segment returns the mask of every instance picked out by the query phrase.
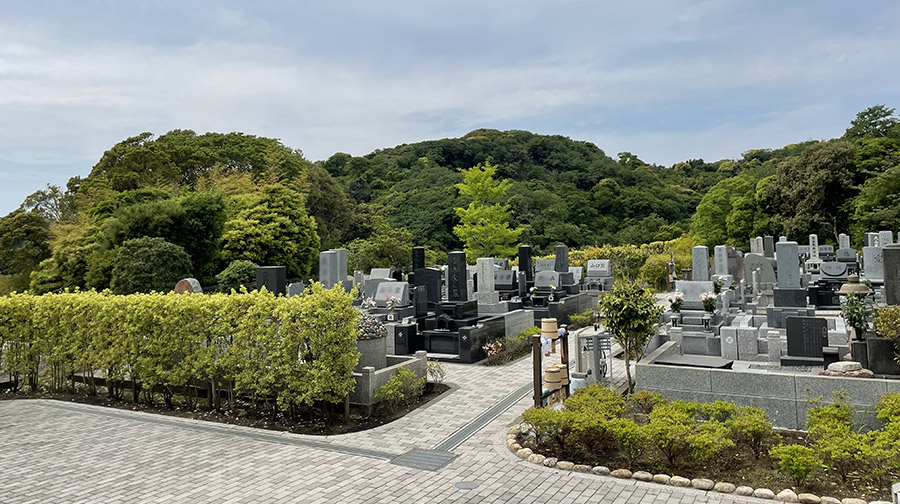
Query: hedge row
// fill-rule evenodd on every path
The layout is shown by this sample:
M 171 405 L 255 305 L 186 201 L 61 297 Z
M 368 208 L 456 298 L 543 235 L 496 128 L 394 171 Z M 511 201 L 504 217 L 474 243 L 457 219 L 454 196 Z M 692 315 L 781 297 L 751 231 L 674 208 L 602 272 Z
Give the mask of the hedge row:
M 327 289 L 315 282 L 305 296 L 277 297 L 264 291 L 206 295 L 138 294 L 123 296 L 93 291 L 42 295 L 16 294 L 0 298 L 0 373 L 9 373 L 16 389 L 27 387 L 37 389 L 45 376 L 53 390 L 63 389 L 76 374 L 83 376 L 89 393 L 96 393 L 95 379 L 104 375 L 110 395 L 122 397 L 122 384 L 129 380 L 134 400 L 142 393 L 149 402 L 159 393 L 170 407 L 174 395 L 181 392 L 190 403 L 198 385 L 205 386 L 216 399 L 224 392 L 233 401 L 236 396 L 248 397 L 272 409 L 290 410 L 319 401 L 338 402 L 355 387 L 352 372 L 360 357 L 356 348 L 358 312 L 352 307 L 352 295 L 339 288 Z

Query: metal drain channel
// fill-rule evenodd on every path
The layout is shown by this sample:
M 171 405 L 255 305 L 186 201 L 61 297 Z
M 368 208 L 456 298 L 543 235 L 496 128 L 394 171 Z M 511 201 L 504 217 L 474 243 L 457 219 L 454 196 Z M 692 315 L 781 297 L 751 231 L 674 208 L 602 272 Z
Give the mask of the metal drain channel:
M 485 426 L 492 421 L 527 394 L 532 391 L 533 384 L 526 384 L 512 392 L 506 396 L 459 429 L 433 447 L 433 450 L 446 451 L 451 451 L 460 445 Z
M 125 420 L 134 421 L 207 433 L 219 434 L 251 439 L 259 441 L 305 447 L 350 455 L 367 457 L 383 460 L 393 460 L 398 454 L 375 450 L 352 447 L 312 440 L 288 434 L 282 435 L 248 431 L 241 429 L 226 428 L 215 425 L 200 425 L 169 418 L 164 416 L 147 413 L 138 415 L 119 412 L 99 407 L 91 407 L 77 406 L 55 401 L 39 402 L 42 406 L 73 412 L 90 414 Z

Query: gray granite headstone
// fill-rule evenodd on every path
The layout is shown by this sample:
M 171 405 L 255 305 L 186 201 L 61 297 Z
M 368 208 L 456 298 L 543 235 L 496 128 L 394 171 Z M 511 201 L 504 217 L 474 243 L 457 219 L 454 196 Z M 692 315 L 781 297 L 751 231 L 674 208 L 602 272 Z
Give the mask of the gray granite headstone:
M 770 260 L 762 255 L 754 254 L 748 254 L 743 259 L 745 271 L 745 277 L 749 277 L 753 271 L 759 271 L 759 276 L 758 281 L 763 284 L 774 284 L 776 281 L 776 277 L 774 269 Z
M 535 273 L 542 271 L 555 271 L 555 263 L 556 263 L 555 259 L 537 259 L 535 262 Z
M 493 258 L 478 258 L 476 261 L 477 275 L 477 281 L 478 285 L 476 299 L 481 304 L 497 304 L 499 301 L 499 295 L 495 290 L 495 268 Z
M 784 242 L 788 241 L 788 240 L 787 236 L 782 235 L 780 236 L 779 237 L 779 242 Z
M 560 244 L 555 247 L 555 261 L 554 270 L 561 273 L 568 272 L 569 265 L 568 254 L 568 246 Z
M 525 273 L 527 281 L 533 281 L 532 256 L 531 246 L 527 245 L 520 245 L 518 249 L 519 270 Z
M 448 301 L 467 301 L 467 295 L 466 257 L 465 252 L 460 251 L 448 252 L 447 293 Z
M 607 277 L 610 276 L 611 269 L 610 260 L 587 260 L 587 276 Z
M 683 294 L 686 309 L 702 309 L 701 295 L 707 293 L 713 293 L 713 283 L 710 281 L 692 281 L 676 280 L 676 290 Z
M 773 236 L 764 236 L 764 257 L 774 257 L 775 249 L 775 244 Z
M 858 258 L 856 250 L 851 248 L 841 248 L 836 251 L 836 260 L 840 262 L 856 262 Z
M 370 278 L 374 279 L 378 279 L 391 278 L 391 268 L 372 268 L 370 274 Z
M 889 244 L 883 248 L 883 271 L 885 295 L 885 302 L 889 305 L 900 305 L 900 244 Z
M 723 245 L 718 245 L 714 247 L 714 270 L 716 276 L 729 275 L 727 246 Z
M 755 237 L 750 239 L 750 253 L 759 254 L 763 254 L 762 241 L 762 237 Z
M 819 247 L 818 236 L 815 234 L 811 234 L 809 237 L 809 243 L 810 259 L 816 260 L 819 259 Z
M 329 289 L 339 282 L 338 273 L 338 260 L 339 260 L 337 252 L 333 250 L 329 250 L 320 252 L 319 265 L 319 282 L 325 287 Z
M 291 297 L 294 296 L 300 296 L 305 289 L 305 286 L 303 282 L 294 282 L 287 285 L 287 296 Z
M 864 235 L 864 246 L 877 246 L 878 237 L 878 233 L 866 232 Z
M 863 247 L 863 259 L 864 277 L 871 281 L 881 281 L 884 277 L 883 252 L 882 247 Z
M 694 281 L 709 281 L 709 254 L 707 246 L 701 246 L 692 247 L 692 256 L 693 278 Z
M 569 272 L 573 274 L 574 284 L 580 284 L 582 280 L 583 276 L 583 267 L 576 267 L 570 266 L 568 269 Z
M 543 271 L 538 271 L 535 275 L 535 287 L 542 288 L 547 288 L 551 286 L 558 287 L 560 286 L 559 279 L 559 273 L 555 271 L 549 270 L 545 270 Z
M 513 289 L 515 284 L 514 280 L 516 272 L 509 270 L 494 270 L 494 280 L 495 288 L 503 290 L 509 290 Z
M 879 246 L 883 247 L 886 245 L 894 243 L 893 235 L 892 231 L 889 230 L 885 231 L 879 231 L 878 236 L 879 234 Z
M 375 297 L 376 306 L 381 307 L 385 307 L 392 297 L 395 301 L 394 307 L 404 307 L 410 305 L 410 297 L 409 284 L 406 282 L 395 282 L 383 282 L 378 285 Z
M 838 235 L 838 248 L 841 249 L 849 249 L 850 247 L 850 239 L 849 235 L 842 233 Z
M 361 270 L 354 270 L 353 275 L 353 280 L 354 286 L 360 286 L 361 289 L 365 281 L 365 273 Z
M 505 259 L 493 259 L 494 265 L 497 269 L 503 270 L 507 270 L 510 269 L 509 266 L 509 260 L 504 258 Z
M 824 277 L 839 278 L 847 278 L 847 263 L 841 262 L 823 262 L 820 267 L 820 272 Z
M 337 254 L 337 282 L 342 283 L 346 281 L 348 277 L 348 249 L 339 248 L 337 249 L 330 249 Z
M 787 242 L 778 242 L 776 251 L 778 272 L 777 275 L 777 283 L 779 288 L 800 288 L 800 281 L 799 258 L 798 243 L 789 241 Z

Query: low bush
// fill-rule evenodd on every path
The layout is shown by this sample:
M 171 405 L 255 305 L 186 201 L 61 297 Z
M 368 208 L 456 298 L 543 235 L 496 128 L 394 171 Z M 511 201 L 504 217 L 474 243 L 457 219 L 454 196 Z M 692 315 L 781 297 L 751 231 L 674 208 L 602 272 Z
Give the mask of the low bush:
M 620 394 L 599 384 L 594 384 L 589 386 L 577 389 L 573 395 L 566 400 L 565 405 L 566 409 L 573 412 L 586 414 L 595 417 L 606 419 L 621 417 L 625 409 L 625 401 Z
M 713 420 L 720 422 L 725 422 L 730 420 L 737 414 L 738 410 L 734 403 L 718 400 L 711 403 L 707 403 L 701 404 L 698 411 L 701 419 L 706 421 Z
M 527 355 L 531 351 L 532 347 L 531 336 L 541 333 L 539 327 L 533 327 L 529 329 L 521 332 L 517 336 L 510 338 L 504 337 L 498 339 L 491 343 L 487 344 L 482 347 L 487 355 L 484 365 L 492 366 L 495 365 L 502 365 Z
M 650 432 L 646 425 L 639 424 L 632 420 L 622 418 L 609 421 L 609 430 L 616 442 L 620 453 L 628 462 L 629 468 L 633 466 L 636 461 L 646 453 L 651 446 Z
M 375 392 L 375 398 L 384 403 L 390 411 L 395 412 L 400 406 L 408 407 L 414 403 L 424 393 L 425 377 L 419 377 L 407 367 L 403 366 L 381 387 Z
M 737 442 L 747 446 L 752 452 L 756 460 L 763 453 L 766 443 L 775 438 L 772 424 L 768 421 L 766 413 L 762 409 L 751 407 L 741 407 L 734 416 L 731 425 L 733 431 Z
M 438 384 L 442 383 L 445 377 L 446 371 L 444 366 L 442 362 L 435 360 L 428 360 L 426 364 L 426 374 L 432 383 Z
M 769 452 L 778 465 L 779 469 L 793 480 L 798 488 L 810 473 L 811 474 L 821 463 L 814 450 L 808 447 L 800 445 L 793 444 L 791 445 L 779 445 L 772 448 Z
M 552 450 L 565 451 L 569 445 L 569 441 L 573 431 L 576 414 L 571 412 L 544 408 L 532 408 L 522 413 L 523 420 L 533 428 L 537 442 L 545 446 L 549 444 Z
M 660 393 L 655 393 L 643 390 L 635 392 L 628 396 L 627 403 L 629 408 L 633 413 L 637 413 L 645 415 L 649 415 L 657 405 L 669 403 Z
M 589 309 L 580 313 L 571 315 L 569 317 L 569 321 L 568 328 L 570 331 L 581 328 L 591 326 L 596 318 L 594 309 Z
M 887 425 L 900 418 L 900 393 L 889 393 L 882 395 L 876 405 L 876 416 L 886 425 Z

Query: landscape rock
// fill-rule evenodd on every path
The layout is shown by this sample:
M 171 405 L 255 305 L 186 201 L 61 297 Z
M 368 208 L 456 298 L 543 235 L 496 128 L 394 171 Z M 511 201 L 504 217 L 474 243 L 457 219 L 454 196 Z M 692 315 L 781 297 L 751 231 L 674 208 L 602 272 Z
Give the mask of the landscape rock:
M 644 471 L 638 471 L 633 473 L 632 478 L 636 480 L 641 481 L 649 482 L 653 480 L 653 475 L 648 472 Z
M 840 499 L 828 496 L 822 496 L 821 499 L 821 504 L 842 504 Z
M 709 479 L 703 478 L 696 478 L 691 481 L 691 487 L 702 490 L 711 490 L 715 487 L 715 482 Z
M 537 464 L 542 464 L 546 457 L 544 455 L 538 454 L 533 454 L 529 456 L 527 460 L 532 463 Z
M 558 469 L 570 471 L 574 469 L 574 465 L 576 465 L 572 462 L 566 461 L 560 461 L 555 464 Z
M 752 496 L 763 499 L 775 499 L 775 494 L 772 490 L 765 488 L 758 488 L 754 490 Z
M 664 474 L 657 474 L 653 476 L 653 480 L 655 483 L 664 484 L 669 484 L 670 480 L 671 480 L 671 476 Z
M 528 448 L 522 448 L 518 450 L 517 449 L 516 455 L 520 458 L 526 459 L 533 454 L 532 450 Z
M 514 453 L 518 452 L 518 451 L 523 448 L 518 443 L 514 442 L 510 443 L 508 443 L 509 450 Z
M 602 466 L 597 466 L 593 467 L 592 472 L 597 475 L 606 476 L 610 474 L 610 470 L 608 467 Z
M 516 435 L 519 433 L 519 429 L 518 426 L 513 426 L 507 429 L 507 435 Z
M 820 371 L 819 375 L 830 376 L 842 377 L 859 378 L 871 378 L 875 376 L 874 372 L 870 370 L 864 369 L 860 369 L 860 370 L 848 372 L 837 372 L 829 370 Z
M 734 493 L 738 495 L 745 496 L 749 496 L 753 495 L 754 488 L 747 486 L 739 486 L 735 489 Z
M 549 467 L 555 467 L 558 461 L 558 459 L 554 457 L 548 457 L 544 459 L 543 464 L 544 466 Z
M 838 372 L 842 373 L 856 371 L 863 369 L 862 363 L 851 361 L 840 361 L 829 364 L 827 369 L 830 371 Z
M 880 500 L 876 501 L 871 501 L 867 504 L 894 504 L 888 501 L 883 501 Z
M 670 479 L 669 484 L 673 486 L 680 487 L 691 487 L 691 480 L 683 477 L 677 476 L 672 476 Z
M 798 499 L 801 504 L 819 504 L 823 501 L 819 496 L 809 493 L 798 493 Z
M 717 482 L 714 487 L 714 490 L 721 493 L 732 493 L 736 491 L 735 485 L 727 482 Z
M 789 489 L 784 489 L 777 494 L 775 498 L 779 501 L 783 502 L 792 503 L 798 503 L 799 499 L 797 495 L 793 490 Z
M 632 477 L 632 473 L 630 470 L 624 469 L 617 469 L 612 471 L 610 475 L 614 477 L 624 479 L 628 479 Z
M 864 500 L 856 498 L 845 498 L 841 500 L 842 504 L 868 504 Z
M 592 468 L 588 465 L 580 464 L 575 464 L 573 468 L 574 472 L 586 473 L 590 473 Z

